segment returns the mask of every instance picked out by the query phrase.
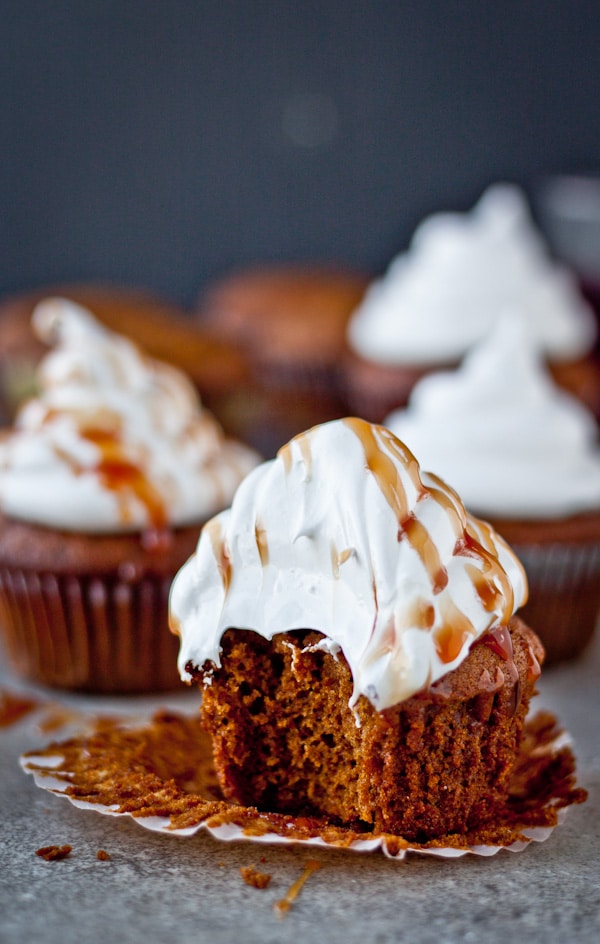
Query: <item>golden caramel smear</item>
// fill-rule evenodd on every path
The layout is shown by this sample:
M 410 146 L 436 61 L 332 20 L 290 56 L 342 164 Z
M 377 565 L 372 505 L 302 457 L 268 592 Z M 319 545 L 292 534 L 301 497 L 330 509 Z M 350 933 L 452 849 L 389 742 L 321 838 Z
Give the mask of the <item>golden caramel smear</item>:
M 252 865 L 248 866 L 244 866 L 240 868 L 240 873 L 245 883 L 257 889 L 263 889 L 267 888 L 271 880 L 271 875 L 261 871 Z
M 289 911 L 310 875 L 319 870 L 321 866 L 319 862 L 315 860 L 308 860 L 304 870 L 297 880 L 292 884 L 284 898 L 277 901 L 274 906 L 274 909 L 281 918 Z
M 370 831 L 335 824 L 323 817 L 278 814 L 229 803 L 222 798 L 212 760 L 211 742 L 201 730 L 199 717 L 162 710 L 141 727 L 132 728 L 114 719 L 101 719 L 92 730 L 31 752 L 28 770 L 63 781 L 65 794 L 74 799 L 140 817 L 168 817 L 170 829 L 192 828 L 204 823 L 210 827 L 235 824 L 248 838 L 273 834 L 292 840 L 321 839 L 335 847 L 346 848 L 358 840 L 381 838 L 391 856 L 408 849 L 465 848 L 482 845 L 505 846 L 524 838 L 523 831 L 530 827 L 555 827 L 559 809 L 586 800 L 586 791 L 576 786 L 574 757 L 569 747 L 545 751 L 561 731 L 554 716 L 544 711 L 526 723 L 521 752 L 506 802 L 497 808 L 493 823 L 464 835 L 443 836 L 421 844 L 393 835 L 376 836 Z M 50 771 L 37 762 L 37 757 L 62 758 Z

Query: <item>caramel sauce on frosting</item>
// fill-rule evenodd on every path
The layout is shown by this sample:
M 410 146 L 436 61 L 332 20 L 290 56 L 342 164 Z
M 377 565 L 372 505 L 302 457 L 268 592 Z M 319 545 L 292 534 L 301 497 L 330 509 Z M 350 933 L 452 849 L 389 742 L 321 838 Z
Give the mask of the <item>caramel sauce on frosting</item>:
M 187 678 L 190 667 L 219 666 L 221 636 L 229 626 L 252 630 L 268 638 L 293 629 L 316 629 L 324 635 L 326 649 L 342 650 L 351 668 L 355 687 L 353 701 L 363 694 L 379 709 L 387 708 L 435 682 L 465 658 L 472 643 L 494 627 L 504 625 L 526 597 L 525 575 L 520 563 L 490 526 L 469 515 L 455 492 L 437 477 L 422 471 L 410 450 L 384 428 L 353 417 L 318 426 L 297 437 L 280 450 L 277 458 L 255 469 L 239 487 L 231 507 L 206 525 L 194 556 L 176 577 L 171 594 L 172 627 L 181 635 L 180 671 Z
M 190 381 L 176 368 L 145 356 L 131 341 L 106 329 L 85 309 L 64 299 L 48 299 L 37 305 L 32 318 L 33 328 L 42 340 L 53 346 L 38 367 L 38 394 L 19 410 L 14 429 L 0 440 L 0 509 L 10 517 L 53 528 L 92 533 L 131 531 L 160 533 L 167 528 L 200 523 L 227 504 L 241 480 L 259 460 L 253 451 L 224 437 L 214 417 L 204 410 Z

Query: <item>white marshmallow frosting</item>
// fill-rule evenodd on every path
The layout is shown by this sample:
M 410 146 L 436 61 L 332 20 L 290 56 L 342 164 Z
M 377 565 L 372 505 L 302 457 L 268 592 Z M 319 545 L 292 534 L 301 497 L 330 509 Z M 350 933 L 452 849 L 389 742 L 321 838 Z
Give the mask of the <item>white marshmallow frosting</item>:
M 202 408 L 193 386 L 175 367 L 145 357 L 131 341 L 106 329 L 85 309 L 65 299 L 55 298 L 40 302 L 31 320 L 38 337 L 54 347 L 43 359 L 38 370 L 39 394 L 20 409 L 14 427 L 0 438 L 0 507 L 7 516 L 52 528 L 91 533 L 131 531 L 199 523 L 229 503 L 240 480 L 260 459 L 243 445 L 226 440 L 212 415 Z
M 416 230 L 409 249 L 393 260 L 384 276 L 373 282 L 349 323 L 348 342 L 361 357 L 385 364 L 414 365 L 446 364 L 459 360 L 472 345 L 487 335 L 507 309 L 518 313 L 548 358 L 555 361 L 576 359 L 591 350 L 596 332 L 594 315 L 580 293 L 570 272 L 551 259 L 541 238 L 534 227 L 525 199 L 518 188 L 507 183 L 490 186 L 470 213 L 438 213 L 424 220 Z
M 475 640 L 495 625 L 505 623 L 527 597 L 525 573 L 511 550 L 487 525 L 467 515 L 457 495 L 434 476 L 421 471 L 412 453 L 386 429 L 352 417 L 320 425 L 290 441 L 275 458 L 255 468 L 238 488 L 231 507 L 211 520 L 203 529 L 196 552 L 176 576 L 170 597 L 171 628 L 181 636 L 179 667 L 182 678 L 190 680 L 190 667 L 219 666 L 221 636 L 230 626 L 254 631 L 266 638 L 295 629 L 315 629 L 325 635 L 322 646 L 335 655 L 341 648 L 355 680 L 352 704 L 363 693 L 379 711 L 408 698 L 459 665 Z
M 600 449 L 595 419 L 582 403 L 555 385 L 534 344 L 520 320 L 509 317 L 501 321 L 493 332 L 467 355 L 459 369 L 427 375 L 414 387 L 407 407 L 390 414 L 385 424 L 417 454 L 425 468 L 432 468 L 458 491 L 468 509 L 482 516 L 535 520 L 554 519 L 600 509 Z

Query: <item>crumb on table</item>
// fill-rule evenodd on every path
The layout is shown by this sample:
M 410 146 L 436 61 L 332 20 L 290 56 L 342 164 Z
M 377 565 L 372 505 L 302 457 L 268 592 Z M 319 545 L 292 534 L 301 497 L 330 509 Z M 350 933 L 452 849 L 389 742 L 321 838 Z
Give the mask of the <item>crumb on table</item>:
M 244 881 L 247 884 L 258 889 L 266 889 L 271 880 L 271 875 L 260 871 L 251 865 L 241 867 L 240 872 Z
M 36 850 L 35 854 L 47 861 L 57 861 L 66 858 L 71 853 L 72 849 L 71 845 L 66 844 L 61 846 L 57 845 L 50 845 L 42 847 Z

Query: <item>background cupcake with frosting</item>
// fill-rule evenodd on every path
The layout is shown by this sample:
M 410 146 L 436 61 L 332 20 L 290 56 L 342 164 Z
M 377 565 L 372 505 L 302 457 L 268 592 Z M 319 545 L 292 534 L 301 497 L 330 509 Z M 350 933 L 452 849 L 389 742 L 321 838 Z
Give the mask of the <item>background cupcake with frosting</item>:
M 419 456 L 424 468 L 434 468 L 459 493 L 470 511 L 489 520 L 515 550 L 526 569 L 529 585 L 529 601 L 521 613 L 544 642 L 548 663 L 578 654 L 590 639 L 600 612 L 600 450 L 595 419 L 580 401 L 555 385 L 537 345 L 519 318 L 507 317 L 466 357 L 459 370 L 431 374 L 416 384 L 406 408 L 392 413 L 385 422 Z
M 40 303 L 33 313 L 33 327 L 40 339 L 54 348 L 38 366 L 38 395 L 23 405 L 12 428 L 0 440 L 0 627 L 10 662 L 21 676 L 45 684 L 92 692 L 136 692 L 166 689 L 177 685 L 175 665 L 177 646 L 167 627 L 167 600 L 172 577 L 194 549 L 202 523 L 228 502 L 240 481 L 259 458 L 244 445 L 225 439 L 216 421 L 202 406 L 190 381 L 175 368 L 145 356 L 132 342 L 100 325 L 86 309 L 57 297 Z
M 428 372 L 457 366 L 468 350 L 491 332 L 497 322 L 510 308 L 520 317 L 538 344 L 556 381 L 583 401 L 600 417 L 600 369 L 593 355 L 597 321 L 569 271 L 551 258 L 532 221 L 525 198 L 516 186 L 498 183 L 487 190 L 470 213 L 438 213 L 424 220 L 415 232 L 409 249 L 395 258 L 384 275 L 373 282 L 348 323 L 346 360 L 343 367 L 346 396 L 351 409 L 371 420 L 381 421 L 391 409 L 405 405 L 415 383 Z

